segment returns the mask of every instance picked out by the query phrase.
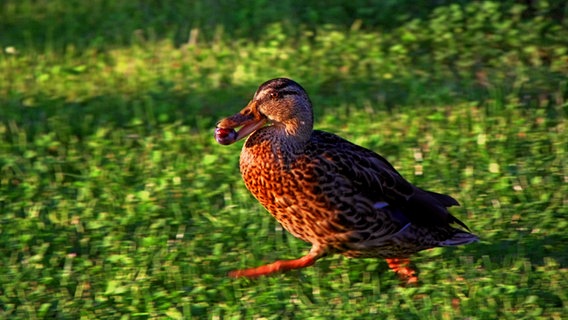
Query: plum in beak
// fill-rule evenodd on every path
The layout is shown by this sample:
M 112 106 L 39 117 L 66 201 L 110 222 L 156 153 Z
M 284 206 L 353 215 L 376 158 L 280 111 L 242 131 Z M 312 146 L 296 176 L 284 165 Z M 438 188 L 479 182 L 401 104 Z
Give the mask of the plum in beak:
M 218 143 L 224 145 L 228 145 L 237 142 L 263 126 L 267 123 L 267 119 L 256 110 L 256 102 L 252 101 L 238 113 L 234 115 L 221 120 L 217 124 L 215 131 L 215 138 Z M 235 129 L 241 127 L 237 132 Z

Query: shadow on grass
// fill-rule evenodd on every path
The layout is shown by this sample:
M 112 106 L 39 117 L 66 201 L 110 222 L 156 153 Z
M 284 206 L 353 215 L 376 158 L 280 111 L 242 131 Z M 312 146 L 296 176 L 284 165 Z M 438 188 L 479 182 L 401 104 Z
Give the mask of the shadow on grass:
M 479 258 L 488 256 L 491 262 L 501 265 L 512 257 L 528 259 L 532 265 L 537 266 L 546 264 L 546 258 L 552 258 L 558 263 L 560 268 L 564 268 L 568 267 L 568 256 L 564 253 L 568 252 L 568 237 L 558 235 L 538 236 L 533 237 L 529 234 L 527 237 L 519 241 L 511 240 L 498 240 L 494 241 L 490 240 L 478 243 L 464 249 L 464 254 L 470 254 Z
M 57 132 L 62 131 L 79 138 L 91 135 L 101 128 L 136 128 L 139 134 L 148 133 L 158 125 L 180 123 L 196 129 L 208 128 L 212 130 L 217 120 L 240 111 L 252 97 L 259 84 L 253 83 L 227 84 L 204 91 L 185 91 L 173 90 L 173 84 L 159 81 L 153 86 L 137 92 L 112 95 L 103 95 L 69 101 L 60 97 L 53 97 L 43 94 L 28 95 L 23 92 L 12 92 L 9 96 L 0 97 L 0 121 L 7 125 L 9 135 L 11 129 L 25 130 L 28 139 L 32 139 L 38 133 Z M 366 101 L 376 101 L 372 108 L 392 111 L 400 106 L 411 103 L 408 92 L 403 84 L 389 83 L 380 84 L 369 82 L 359 83 L 336 80 L 314 85 L 308 81 L 301 81 L 303 86 L 307 89 L 314 104 L 316 123 L 323 115 L 331 110 L 347 105 L 359 105 Z
M 347 29 L 357 20 L 363 21 L 363 28 L 380 28 L 386 31 L 400 26 L 403 22 L 416 18 L 426 18 L 437 7 L 453 4 L 465 5 L 472 0 L 426 2 L 418 4 L 414 1 L 388 1 L 372 4 L 364 0 L 347 1 L 337 0 L 324 2 L 312 1 L 307 2 L 295 1 L 274 2 L 269 6 L 263 5 L 263 1 L 252 1 L 248 6 L 237 0 L 193 1 L 106 1 L 100 0 L 85 2 L 76 0 L 68 1 L 59 0 L 38 2 L 29 0 L 6 0 L 1 6 L 0 15 L 1 47 L 12 46 L 19 49 L 25 48 L 42 52 L 47 49 L 64 50 L 69 44 L 79 51 L 89 48 L 100 48 L 127 45 L 133 42 L 168 38 L 178 45 L 196 40 L 191 38 L 191 29 L 199 29 L 202 37 L 211 40 L 223 33 L 230 37 L 257 39 L 269 25 L 277 22 L 284 23 L 289 36 L 299 31 L 298 25 L 314 31 L 318 26 L 333 24 Z M 510 6 L 519 1 L 508 1 Z
M 38 133 L 42 133 L 64 131 L 79 138 L 92 135 L 101 127 L 112 128 L 138 128 L 139 133 L 149 132 L 159 124 L 179 123 L 198 128 L 205 126 L 213 127 L 218 118 L 239 110 L 247 103 L 245 92 L 251 88 L 239 88 L 235 86 L 230 90 L 221 89 L 209 91 L 205 93 L 181 92 L 174 92 L 158 87 L 139 94 L 109 95 L 97 96 L 82 100 L 67 101 L 63 98 L 56 98 L 42 95 L 28 96 L 17 94 L 1 99 L 0 121 L 7 124 L 9 134 L 11 127 L 26 131 L 27 136 L 30 140 Z

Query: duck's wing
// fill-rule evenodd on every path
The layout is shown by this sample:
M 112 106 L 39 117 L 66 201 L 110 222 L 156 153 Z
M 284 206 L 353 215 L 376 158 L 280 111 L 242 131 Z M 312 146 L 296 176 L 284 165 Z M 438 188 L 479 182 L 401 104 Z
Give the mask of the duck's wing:
M 321 131 L 314 131 L 311 141 L 312 146 L 308 146 L 308 150 L 320 150 L 319 155 L 320 161 L 326 162 L 326 169 L 334 171 L 335 175 L 340 176 L 350 183 L 352 187 L 358 191 L 359 196 L 363 196 L 374 203 L 375 209 L 388 206 L 403 214 L 411 222 L 418 225 L 447 226 L 452 223 L 458 224 L 468 230 L 466 225 L 449 213 L 446 207 L 460 205 L 457 201 L 450 196 L 423 190 L 406 181 L 386 159 L 372 151 L 352 143 L 336 135 Z

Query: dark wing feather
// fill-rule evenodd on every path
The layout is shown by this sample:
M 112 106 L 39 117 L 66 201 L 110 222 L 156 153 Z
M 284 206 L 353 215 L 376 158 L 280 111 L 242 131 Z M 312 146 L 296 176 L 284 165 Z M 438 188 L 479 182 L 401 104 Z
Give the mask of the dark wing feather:
M 337 172 L 352 181 L 355 187 L 367 197 L 373 201 L 385 201 L 391 206 L 397 207 L 411 222 L 422 225 L 437 225 L 441 226 L 456 223 L 467 229 L 466 225 L 449 213 L 446 207 L 460 205 L 455 199 L 449 196 L 433 192 L 423 190 L 406 181 L 386 159 L 372 151 L 354 144 L 333 134 L 315 130 L 312 136 L 312 143 L 317 144 L 319 150 L 327 150 L 321 155 L 335 164 Z

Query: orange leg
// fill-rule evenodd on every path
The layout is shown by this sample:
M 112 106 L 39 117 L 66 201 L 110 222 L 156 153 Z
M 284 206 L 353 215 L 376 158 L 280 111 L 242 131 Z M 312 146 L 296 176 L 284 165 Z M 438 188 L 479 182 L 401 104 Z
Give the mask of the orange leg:
M 390 258 L 386 260 L 390 268 L 404 281 L 408 284 L 412 284 L 417 283 L 418 279 L 414 270 L 409 266 L 410 262 L 409 258 Z
M 237 270 L 229 272 L 229 276 L 234 278 L 243 277 L 254 278 L 294 269 L 298 269 L 310 266 L 314 264 L 318 258 L 318 257 L 309 254 L 305 256 L 298 259 L 290 260 L 280 260 L 273 263 L 254 268 L 245 269 L 241 270 Z

